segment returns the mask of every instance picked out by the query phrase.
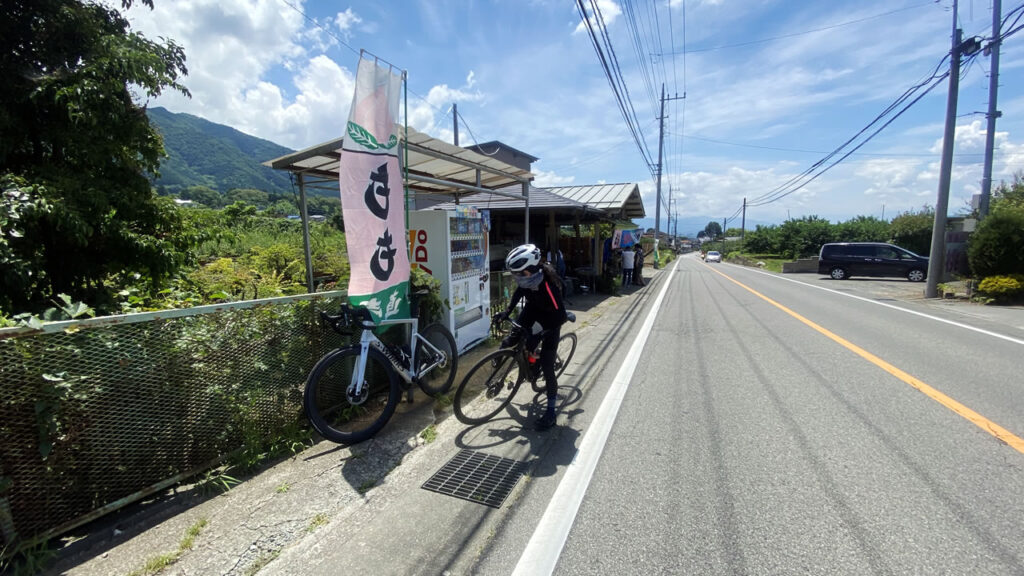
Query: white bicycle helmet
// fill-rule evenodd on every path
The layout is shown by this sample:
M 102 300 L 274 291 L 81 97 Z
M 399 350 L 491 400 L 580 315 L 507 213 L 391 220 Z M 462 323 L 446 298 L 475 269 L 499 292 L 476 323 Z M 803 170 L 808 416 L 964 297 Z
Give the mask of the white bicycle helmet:
M 541 252 L 539 248 L 533 244 L 524 244 L 513 249 L 506 258 L 505 263 L 506 269 L 511 272 L 516 273 L 528 269 L 534 271 L 539 268 L 541 261 Z

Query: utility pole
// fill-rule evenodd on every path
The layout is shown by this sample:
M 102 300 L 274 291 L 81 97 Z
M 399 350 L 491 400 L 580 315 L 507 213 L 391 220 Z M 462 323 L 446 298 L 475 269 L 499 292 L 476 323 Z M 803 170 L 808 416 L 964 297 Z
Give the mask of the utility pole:
M 991 194 L 994 142 L 996 119 L 1002 115 L 996 108 L 997 104 L 998 74 L 1000 45 L 1001 21 L 1001 0 L 993 0 L 992 37 L 993 39 L 987 48 L 991 55 L 991 66 L 989 88 L 989 97 L 987 117 L 987 123 L 986 144 L 981 194 L 978 208 L 979 220 L 988 216 Z
M 664 132 L 665 106 L 666 101 L 685 99 L 685 92 L 682 97 L 678 96 L 666 98 L 665 93 L 665 87 L 663 82 L 661 93 L 661 110 L 659 118 L 659 144 L 656 186 L 656 215 L 655 226 L 654 259 L 653 263 L 655 269 L 660 268 L 660 264 L 658 250 L 660 227 L 661 189 L 662 173 L 662 163 Z
M 745 219 L 746 203 L 746 199 L 744 196 L 743 203 L 742 213 L 741 226 L 741 243 L 745 238 Z
M 456 146 L 459 146 L 458 116 L 457 109 L 457 103 L 453 103 L 453 122 L 454 126 L 453 130 L 454 134 L 453 144 Z
M 948 202 L 955 131 L 961 53 L 960 49 L 961 31 L 957 26 L 958 8 L 958 0 L 953 0 L 953 15 L 951 53 L 947 106 L 937 199 L 934 218 L 929 258 L 929 266 L 925 291 L 925 298 L 937 298 L 937 285 L 944 272 L 945 232 L 947 221 Z

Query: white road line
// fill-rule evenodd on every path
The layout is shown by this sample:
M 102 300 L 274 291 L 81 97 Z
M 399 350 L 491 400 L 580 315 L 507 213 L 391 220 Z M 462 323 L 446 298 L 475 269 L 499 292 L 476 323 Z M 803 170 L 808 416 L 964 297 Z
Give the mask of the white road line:
M 961 323 L 901 307 L 871 299 L 823 287 L 759 270 L 744 268 L 748 271 L 764 275 L 781 280 L 795 283 L 812 288 L 882 306 L 903 312 L 954 326 L 997 338 L 1024 346 L 1024 340 L 1019 339 Z
M 553 572 L 612 427 L 647 339 L 671 281 L 673 273 L 668 275 L 658 295 L 596 415 L 582 440 L 576 455 L 566 471 L 513 572 L 513 576 L 528 576 L 549 575 Z M 670 272 L 674 273 L 680 262 L 678 258 Z

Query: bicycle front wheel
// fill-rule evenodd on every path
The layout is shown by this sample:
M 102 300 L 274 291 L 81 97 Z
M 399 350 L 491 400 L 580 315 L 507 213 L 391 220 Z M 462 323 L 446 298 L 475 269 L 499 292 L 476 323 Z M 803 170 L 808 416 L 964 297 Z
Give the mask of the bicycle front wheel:
M 492 418 L 508 405 L 518 390 L 524 378 L 514 349 L 500 349 L 487 355 L 471 368 L 456 390 L 453 401 L 454 412 L 459 421 L 472 425 L 484 423 Z
M 454 379 L 457 368 L 458 354 L 454 338 L 449 330 L 439 323 L 429 324 L 418 335 L 439 351 L 440 355 L 420 340 L 416 340 L 416 362 L 421 366 L 437 363 L 435 367 L 425 373 L 419 375 L 418 383 L 421 389 L 427 394 L 435 397 L 446 393 L 450 388 Z
M 388 360 L 377 349 L 369 349 L 361 388 L 356 386 L 355 378 L 361 355 L 358 345 L 332 351 L 326 355 L 315 365 L 308 378 L 304 396 L 304 406 L 307 417 L 316 431 L 328 440 L 342 444 L 353 444 L 366 440 L 383 428 L 393 414 L 401 398 L 401 392 L 398 378 Z

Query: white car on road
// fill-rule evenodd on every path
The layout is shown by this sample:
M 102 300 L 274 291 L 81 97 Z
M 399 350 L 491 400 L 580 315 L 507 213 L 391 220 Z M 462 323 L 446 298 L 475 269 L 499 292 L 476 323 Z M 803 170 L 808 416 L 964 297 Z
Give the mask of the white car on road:
M 705 262 L 716 262 L 721 263 L 721 256 L 720 252 L 716 251 L 708 251 L 705 256 Z

